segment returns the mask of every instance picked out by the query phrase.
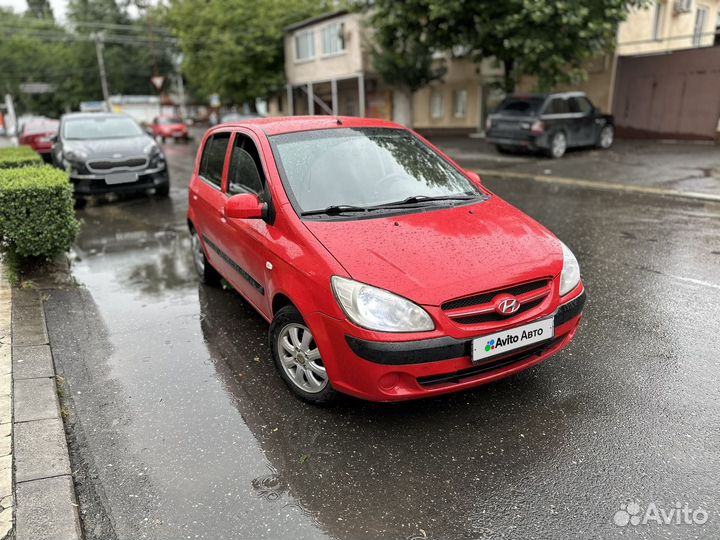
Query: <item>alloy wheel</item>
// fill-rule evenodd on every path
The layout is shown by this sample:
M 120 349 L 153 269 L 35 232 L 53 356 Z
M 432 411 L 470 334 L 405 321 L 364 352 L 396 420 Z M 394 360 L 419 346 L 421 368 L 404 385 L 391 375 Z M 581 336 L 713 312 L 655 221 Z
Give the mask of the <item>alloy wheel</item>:
M 604 126 L 601 132 L 600 139 L 600 145 L 603 149 L 607 149 L 612 145 L 614 138 L 614 130 L 612 126 Z
M 552 145 L 551 150 L 553 157 L 558 158 L 562 157 L 565 153 L 567 148 L 567 140 L 565 134 L 560 131 L 553 136 L 551 144 Z
M 283 369 L 292 383 L 302 390 L 309 393 L 317 393 L 323 390 L 328 383 L 327 373 L 321 359 L 320 354 L 311 332 L 306 326 L 296 323 L 290 323 L 283 327 L 278 336 L 277 349 Z

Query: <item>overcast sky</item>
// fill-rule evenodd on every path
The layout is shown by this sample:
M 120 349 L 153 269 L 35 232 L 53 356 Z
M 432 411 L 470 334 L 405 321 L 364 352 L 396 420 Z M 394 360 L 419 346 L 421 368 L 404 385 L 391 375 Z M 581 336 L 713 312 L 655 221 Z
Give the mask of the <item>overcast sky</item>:
M 50 0 L 50 4 L 53 10 L 55 18 L 61 21 L 65 19 L 67 0 Z M 27 4 L 25 0 L 0 0 L 0 7 L 10 7 L 17 13 L 23 13 L 27 8 Z

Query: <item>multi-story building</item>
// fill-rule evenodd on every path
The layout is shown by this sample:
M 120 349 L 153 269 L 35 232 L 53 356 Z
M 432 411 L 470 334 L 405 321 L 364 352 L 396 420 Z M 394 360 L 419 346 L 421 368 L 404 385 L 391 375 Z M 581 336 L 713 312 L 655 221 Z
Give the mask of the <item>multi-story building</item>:
M 619 125 L 626 133 L 703 138 L 714 138 L 720 109 L 720 29 L 720 0 L 658 0 L 651 6 L 633 11 L 619 27 L 616 51 L 597 58 L 588 65 L 588 79 L 582 83 L 557 89 L 584 90 L 598 107 L 616 115 Z M 269 114 L 341 114 L 393 119 L 397 95 L 384 85 L 373 69 L 368 47 L 373 34 L 363 14 L 341 11 L 302 21 L 285 29 L 285 56 L 286 92 L 270 103 Z M 456 55 L 438 55 L 438 62 L 445 62 L 448 71 L 442 79 L 415 93 L 413 97 L 413 127 L 425 131 L 482 132 L 485 118 L 503 98 L 495 83 L 502 77 L 502 69 L 492 58 L 477 64 Z M 529 77 L 520 82 L 517 90 L 525 92 L 533 90 L 534 80 Z

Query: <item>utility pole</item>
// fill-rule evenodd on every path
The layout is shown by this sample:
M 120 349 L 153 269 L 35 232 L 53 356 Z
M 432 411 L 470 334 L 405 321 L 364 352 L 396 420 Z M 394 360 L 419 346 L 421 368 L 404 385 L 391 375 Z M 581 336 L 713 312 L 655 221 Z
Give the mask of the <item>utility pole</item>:
M 97 58 L 101 82 L 103 96 L 108 112 L 112 111 L 111 110 L 107 80 L 103 55 L 103 39 L 104 35 L 103 32 L 96 32 L 91 35 L 95 41 Z

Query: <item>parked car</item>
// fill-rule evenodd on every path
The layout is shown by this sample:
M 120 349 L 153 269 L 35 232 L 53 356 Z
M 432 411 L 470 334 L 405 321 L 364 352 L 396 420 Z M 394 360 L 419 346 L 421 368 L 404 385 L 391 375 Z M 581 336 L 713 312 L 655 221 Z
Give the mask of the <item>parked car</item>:
M 131 118 L 123 114 L 107 113 L 69 113 L 61 117 L 59 130 L 54 139 L 52 158 L 54 165 L 68 172 L 77 198 L 81 200 L 87 196 L 118 192 L 133 192 L 154 189 L 157 196 L 168 196 L 170 183 L 165 156 L 156 141 L 150 136 Z
M 51 161 L 51 154 L 53 143 L 53 137 L 57 134 L 60 121 L 48 118 L 36 118 L 28 121 L 24 123 L 19 134 L 19 144 L 29 146 L 37 152 L 47 161 Z
M 168 139 L 189 141 L 189 134 L 187 125 L 183 122 L 181 118 L 172 116 L 159 116 L 153 120 L 153 122 L 150 127 L 153 137 L 160 138 L 163 143 Z
M 561 158 L 569 147 L 596 146 L 607 150 L 614 142 L 614 120 L 612 115 L 605 114 L 592 104 L 585 94 L 580 92 L 564 93 L 521 95 L 513 95 L 506 98 L 486 120 L 486 135 L 489 142 L 494 143 L 499 151 L 504 152 L 513 149 L 541 150 L 554 158 Z
M 465 170 L 414 132 L 390 122 L 344 117 L 266 118 L 212 128 L 203 137 L 190 183 L 188 219 L 195 267 L 206 284 L 217 284 L 222 276 L 269 322 L 272 357 L 281 377 L 298 396 L 315 403 L 330 401 L 340 392 L 374 401 L 395 401 L 455 392 L 511 375 L 545 360 L 568 345 L 577 331 L 585 298 L 578 263 L 572 252 L 549 231 L 484 187 L 477 174 Z

